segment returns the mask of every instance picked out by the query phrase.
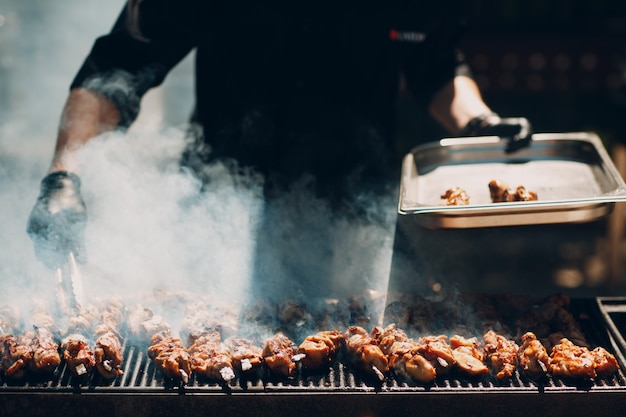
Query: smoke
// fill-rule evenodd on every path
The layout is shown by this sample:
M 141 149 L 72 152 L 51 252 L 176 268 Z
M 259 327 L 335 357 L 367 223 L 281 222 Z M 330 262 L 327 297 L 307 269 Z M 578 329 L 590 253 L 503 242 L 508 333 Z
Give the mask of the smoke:
M 278 301 L 282 296 L 308 302 L 317 297 L 340 297 L 369 290 L 386 291 L 395 225 L 395 195 L 383 200 L 364 195 L 362 201 L 366 216 L 340 215 L 312 193 L 312 178 L 304 178 L 285 194 L 267 202 L 262 195 L 264 178 L 218 163 L 205 167 L 211 181 L 204 187 L 192 173 L 180 168 L 179 160 L 186 143 L 185 127 L 164 129 L 163 124 L 181 126 L 192 101 L 189 60 L 168 77 L 163 87 L 145 97 L 136 127 L 127 133 L 110 133 L 94 139 L 80 151 L 82 189 L 89 217 L 86 233 L 87 263 L 81 268 L 88 300 L 117 294 L 142 302 L 150 290 L 185 291 L 233 305 L 267 299 Z M 25 227 L 52 155 L 59 116 L 71 80 L 96 36 L 108 31 L 121 6 L 92 1 L 72 1 L 54 6 L 48 2 L 37 2 L 40 8 L 9 0 L 7 9 L 0 9 L 6 23 L 0 29 L 1 74 L 0 121 L 0 241 L 5 243 L 0 252 L 1 304 L 18 305 L 26 315 L 34 299 L 41 298 L 54 304 L 54 275 L 36 259 Z M 153 107 L 149 95 L 154 95 L 166 105 Z

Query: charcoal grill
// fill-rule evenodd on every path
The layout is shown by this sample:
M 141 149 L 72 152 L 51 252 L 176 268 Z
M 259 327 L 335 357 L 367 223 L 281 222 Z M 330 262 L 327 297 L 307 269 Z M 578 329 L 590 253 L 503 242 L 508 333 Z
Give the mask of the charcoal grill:
M 226 386 L 192 379 L 184 388 L 166 381 L 147 356 L 145 348 L 132 345 L 125 345 L 124 374 L 108 384 L 95 378 L 83 386 L 76 385 L 63 364 L 50 381 L 34 381 L 14 386 L 4 383 L 0 386 L 3 415 L 62 416 L 118 416 L 213 415 L 278 416 L 285 415 L 313 416 L 332 415 L 353 416 L 411 415 L 430 416 L 486 416 L 490 415 L 525 416 L 621 416 L 626 408 L 626 377 L 624 373 L 624 346 L 616 339 L 615 326 L 604 308 L 607 299 L 581 300 L 574 299 L 572 306 L 590 343 L 604 346 L 616 355 L 622 368 L 613 377 L 581 383 L 550 378 L 541 383 L 532 382 L 518 375 L 507 381 L 498 381 L 489 376 L 481 379 L 467 379 L 452 375 L 427 386 L 392 378 L 382 383 L 364 379 L 340 361 L 324 374 L 306 375 L 301 372 L 293 380 L 274 380 L 265 376 L 249 381 L 236 379 Z M 626 320 L 626 298 L 621 307 Z

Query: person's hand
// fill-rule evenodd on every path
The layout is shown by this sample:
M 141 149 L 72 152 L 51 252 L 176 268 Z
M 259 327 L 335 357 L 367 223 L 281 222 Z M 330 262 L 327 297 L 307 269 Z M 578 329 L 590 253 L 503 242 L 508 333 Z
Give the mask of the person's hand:
M 513 152 L 529 145 L 532 137 L 532 128 L 530 123 L 525 117 L 507 118 L 501 118 L 496 113 L 479 116 L 471 120 L 459 134 L 459 136 L 498 136 L 508 140 L 506 152 Z
M 85 258 L 84 241 L 84 232 L 87 220 L 86 206 L 80 192 L 80 180 L 78 176 L 69 172 L 55 172 L 48 175 L 42 180 L 40 193 L 30 214 L 27 226 L 27 233 L 33 241 L 36 255 L 38 259 L 50 268 L 55 269 L 67 262 L 69 253 L 72 252 L 77 261 L 84 262 Z

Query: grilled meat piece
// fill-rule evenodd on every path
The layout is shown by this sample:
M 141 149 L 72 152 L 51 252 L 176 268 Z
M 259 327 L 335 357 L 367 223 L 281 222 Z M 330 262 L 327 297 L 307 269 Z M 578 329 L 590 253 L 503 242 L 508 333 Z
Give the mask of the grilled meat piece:
M 524 374 L 530 378 L 536 380 L 540 379 L 547 374 L 550 364 L 550 358 L 544 346 L 537 338 L 535 334 L 531 332 L 527 332 L 522 337 L 522 343 L 519 349 L 519 364 Z
M 317 370 L 330 365 L 343 345 L 343 336 L 341 332 L 337 330 L 322 331 L 313 335 L 307 336 L 299 346 L 297 350 L 298 355 L 303 355 L 300 361 L 303 367 L 313 370 Z
M 550 370 L 553 375 L 562 377 L 591 379 L 597 376 L 604 377 L 612 375 L 619 369 L 619 365 L 613 355 L 600 346 L 590 351 L 586 346 L 578 346 L 568 339 L 563 337 L 560 343 L 554 346 L 550 355 Z
M 479 348 L 480 343 L 476 337 L 468 339 L 458 335 L 454 335 L 450 340 L 450 344 L 454 358 L 455 358 L 457 367 L 463 372 L 469 375 L 474 376 L 484 375 L 490 371 L 484 362 L 484 352 Z
M 0 367 L 0 372 L 4 378 L 15 380 L 22 379 L 25 375 L 29 364 L 32 360 L 32 351 L 29 344 L 20 343 L 16 337 L 11 334 L 2 334 L 0 337 L 0 352 L 1 356 Z
M 191 356 L 183 344 L 180 338 L 172 337 L 169 331 L 160 331 L 152 336 L 151 341 L 151 345 L 148 349 L 148 355 L 154 362 L 158 369 L 160 369 L 166 377 L 181 380 L 184 384 L 188 383 L 191 373 Z
M 258 370 L 263 363 L 263 350 L 248 339 L 237 337 L 231 337 L 223 341 L 230 350 L 233 366 L 238 372 L 252 372 Z
M 227 382 L 231 380 L 235 377 L 230 351 L 221 340 L 221 335 L 217 332 L 208 332 L 196 338 L 193 344 L 189 347 L 188 351 L 192 359 L 191 368 L 193 372 L 211 379 L 220 380 Z
M 596 372 L 599 377 L 606 377 L 611 376 L 617 372 L 620 368 L 615 356 L 610 353 L 605 349 L 601 347 L 597 347 L 590 352 L 594 358 L 594 365 Z
M 95 334 L 96 341 L 94 349 L 95 366 L 98 372 L 104 379 L 109 380 L 123 374 L 121 367 L 123 360 L 123 351 L 118 333 L 106 324 L 102 324 L 96 327 Z
M 519 362 L 518 359 L 519 347 L 515 341 L 508 339 L 501 335 L 496 334 L 494 331 L 490 330 L 483 336 L 484 345 L 483 350 L 489 364 L 496 374 L 497 379 L 511 378 L 514 374 Z
M 560 377 L 573 378 L 579 378 L 590 379 L 596 376 L 594 355 L 585 347 L 577 346 L 566 338 L 562 338 L 560 343 L 554 346 L 550 354 L 550 362 L 549 369 L 552 375 Z
M 296 364 L 292 359 L 294 355 L 294 342 L 282 333 L 278 333 L 266 340 L 262 353 L 266 364 L 269 370 L 275 374 L 285 377 L 291 377 L 295 374 Z
M 392 368 L 397 375 L 401 375 L 420 382 L 428 383 L 433 381 L 437 376 L 435 367 L 424 357 L 419 352 L 419 344 L 409 338 L 404 330 L 399 329 L 393 323 L 382 329 L 374 328 L 372 334 L 376 337 L 383 352 L 387 355 L 389 362 L 389 367 Z
M 465 190 L 459 187 L 455 187 L 446 190 L 440 197 L 440 205 L 449 206 L 461 206 L 470 204 L 469 196 Z
M 51 373 L 61 364 L 61 358 L 58 351 L 59 346 L 54 340 L 53 334 L 47 328 L 37 328 L 33 337 L 30 343 L 30 348 L 32 352 L 32 359 L 29 364 L 30 369 L 35 372 L 43 374 Z
M 502 202 L 525 201 L 536 201 L 538 197 L 536 192 L 527 190 L 524 186 L 520 185 L 516 187 L 515 192 L 506 184 L 495 179 L 490 181 L 488 185 L 492 202 L 495 203 Z
M 450 371 L 456 364 L 456 359 L 449 344 L 447 343 L 448 338 L 444 335 L 440 335 L 436 336 L 425 336 L 418 339 L 418 352 L 428 360 L 429 360 L 436 370 L 438 375 L 444 375 Z
M 69 370 L 74 377 L 84 377 L 88 376 L 91 370 L 95 365 L 95 361 L 94 354 L 88 341 L 82 334 L 71 334 L 62 340 L 61 345 L 61 349 L 63 352 L 63 358 Z
M 366 374 L 376 376 L 380 381 L 384 380 L 385 376 L 389 371 L 389 367 L 388 358 L 381 349 L 376 339 L 363 328 L 359 326 L 350 326 L 344 336 L 348 358 L 353 366 Z

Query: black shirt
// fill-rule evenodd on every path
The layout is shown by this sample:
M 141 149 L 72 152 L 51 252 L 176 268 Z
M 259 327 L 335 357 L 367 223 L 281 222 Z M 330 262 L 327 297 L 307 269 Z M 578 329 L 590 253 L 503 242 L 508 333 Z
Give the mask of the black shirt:
M 292 179 L 308 173 L 323 182 L 372 181 L 396 174 L 400 164 L 393 156 L 395 104 L 401 76 L 419 101 L 425 105 L 437 90 L 458 73 L 467 71 L 455 46 L 460 34 L 458 22 L 442 2 L 393 1 L 381 2 L 316 2 L 311 5 L 293 2 L 161 0 L 129 1 L 110 33 L 98 39 L 72 84 L 98 91 L 111 99 L 120 111 L 123 126 L 128 126 L 137 115 L 141 98 L 147 90 L 160 84 L 170 69 L 196 47 L 196 108 L 192 119 L 201 127 L 200 141 L 211 147 L 197 147 L 195 160 L 203 162 L 217 158 L 233 158 L 268 175 Z M 211 149 L 204 155 L 199 149 Z

